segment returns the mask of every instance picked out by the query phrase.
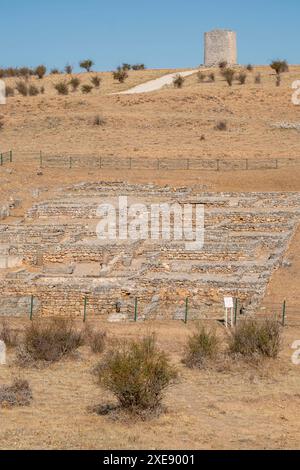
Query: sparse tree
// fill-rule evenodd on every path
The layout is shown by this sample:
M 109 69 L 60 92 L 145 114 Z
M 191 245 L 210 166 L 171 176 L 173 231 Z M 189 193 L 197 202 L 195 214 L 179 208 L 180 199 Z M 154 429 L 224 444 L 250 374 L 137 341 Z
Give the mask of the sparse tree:
M 80 67 L 84 69 L 88 72 L 90 72 L 92 67 L 93 67 L 94 63 L 92 60 L 88 59 L 86 60 L 84 60 L 79 63 Z
M 47 70 L 45 66 L 43 65 L 39 65 L 35 70 L 35 74 L 37 75 L 39 79 L 42 79 L 45 75 Z
M 289 71 L 289 67 L 287 61 L 285 60 L 273 60 L 270 66 L 274 71 L 275 69 L 276 74 L 279 75 L 282 73 L 287 72 Z
M 68 75 L 72 74 L 73 70 L 73 69 L 72 65 L 68 64 L 67 64 L 64 69 L 66 74 L 70 74 Z

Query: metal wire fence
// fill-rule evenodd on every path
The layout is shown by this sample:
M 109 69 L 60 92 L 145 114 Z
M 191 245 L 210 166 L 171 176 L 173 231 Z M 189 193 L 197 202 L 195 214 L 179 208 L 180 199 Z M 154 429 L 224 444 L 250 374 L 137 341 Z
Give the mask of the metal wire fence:
M 13 160 L 13 152 L 11 151 L 6 152 L 0 153 L 0 166 L 2 166 L 6 163 L 11 163 Z
M 80 297 L 76 297 L 76 301 L 62 297 L 59 301 L 55 300 L 55 304 L 51 304 L 51 299 L 45 302 L 34 296 L 0 298 L 0 319 L 12 319 L 17 320 L 58 317 L 66 317 L 85 322 L 90 321 L 104 323 L 108 321 L 117 322 L 177 321 L 185 324 L 198 321 L 205 322 L 218 322 L 227 326 L 233 326 L 251 316 L 260 321 L 267 319 L 275 319 L 283 326 L 300 326 L 300 306 L 289 304 L 285 301 L 281 303 L 264 303 L 256 308 L 248 309 L 238 298 L 234 299 L 232 311 L 228 313 L 221 302 L 213 305 L 203 314 L 203 306 L 196 302 L 191 298 L 174 299 L 174 301 L 162 301 L 158 303 L 155 311 L 149 311 L 149 304 L 135 296 L 123 303 L 117 299 L 101 300 L 100 307 L 94 302 L 100 299 L 91 298 L 87 295 L 80 294 Z M 72 309 L 70 314 L 70 303 L 72 303 Z
M 192 171 L 208 171 L 212 172 L 235 171 L 276 170 L 292 167 L 296 167 L 300 166 L 300 158 L 291 158 L 287 157 L 258 159 L 252 158 L 233 159 L 217 158 L 213 158 L 207 159 L 198 157 L 184 158 L 162 158 L 130 157 L 107 156 L 96 153 L 92 154 L 79 154 L 73 153 L 49 154 L 41 152 L 14 152 L 10 151 L 2 154 L 3 163 L 8 161 L 25 164 L 34 163 L 42 169 L 53 168 L 70 169 L 86 169 L 103 170 L 107 169 L 122 170 L 150 170 L 162 171 L 169 170 Z

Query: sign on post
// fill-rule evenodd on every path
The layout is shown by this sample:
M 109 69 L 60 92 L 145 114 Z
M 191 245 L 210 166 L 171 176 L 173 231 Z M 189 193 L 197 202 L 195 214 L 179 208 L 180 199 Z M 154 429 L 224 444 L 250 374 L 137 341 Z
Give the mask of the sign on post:
M 234 302 L 233 297 L 224 297 L 225 315 L 225 327 L 228 328 L 228 327 L 229 313 L 230 315 L 230 322 L 231 328 L 233 325 L 233 320 Z

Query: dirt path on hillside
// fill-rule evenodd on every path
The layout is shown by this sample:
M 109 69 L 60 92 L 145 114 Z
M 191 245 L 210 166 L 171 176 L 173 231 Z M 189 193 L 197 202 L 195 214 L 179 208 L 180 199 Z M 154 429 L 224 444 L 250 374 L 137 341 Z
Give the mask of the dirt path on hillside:
M 128 90 L 118 93 L 119 95 L 126 94 L 146 93 L 158 90 L 164 87 L 164 86 L 171 85 L 176 75 L 180 75 L 183 77 L 187 77 L 195 73 L 199 70 L 190 70 L 188 71 L 184 71 L 179 73 L 177 72 L 165 75 L 157 79 L 151 80 L 136 86 Z

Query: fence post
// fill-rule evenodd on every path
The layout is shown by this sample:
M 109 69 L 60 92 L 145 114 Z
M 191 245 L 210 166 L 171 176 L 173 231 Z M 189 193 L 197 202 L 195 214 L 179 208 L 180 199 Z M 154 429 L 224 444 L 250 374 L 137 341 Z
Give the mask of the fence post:
M 138 316 L 138 300 L 139 299 L 135 298 L 135 302 L 134 313 L 134 321 L 137 322 Z
M 220 169 L 220 161 L 218 158 L 216 162 L 217 164 L 217 171 L 221 170 Z
M 34 299 L 33 295 L 31 295 L 30 306 L 30 321 L 32 321 L 33 317 L 33 313 Z
M 87 296 L 85 296 L 84 301 L 84 315 L 83 320 L 84 324 L 86 322 L 87 312 Z
M 42 151 L 40 151 L 40 168 L 43 168 L 43 158 Z
M 1 152 L 0 159 L 0 164 L 2 167 L 3 163 L 3 155 Z
M 184 321 L 186 325 L 188 321 L 188 314 L 189 300 L 187 296 L 185 303 L 185 319 Z
M 282 326 L 285 327 L 286 323 L 286 301 L 285 299 L 283 303 L 282 314 Z
M 13 160 L 13 153 L 11 149 L 9 153 L 10 155 L 10 162 L 14 161 Z
M 70 155 L 69 160 L 69 169 L 73 168 L 72 167 L 72 158 Z
M 238 300 L 239 299 L 235 298 L 234 311 L 234 326 L 236 326 L 237 322 L 237 314 L 238 304 Z

